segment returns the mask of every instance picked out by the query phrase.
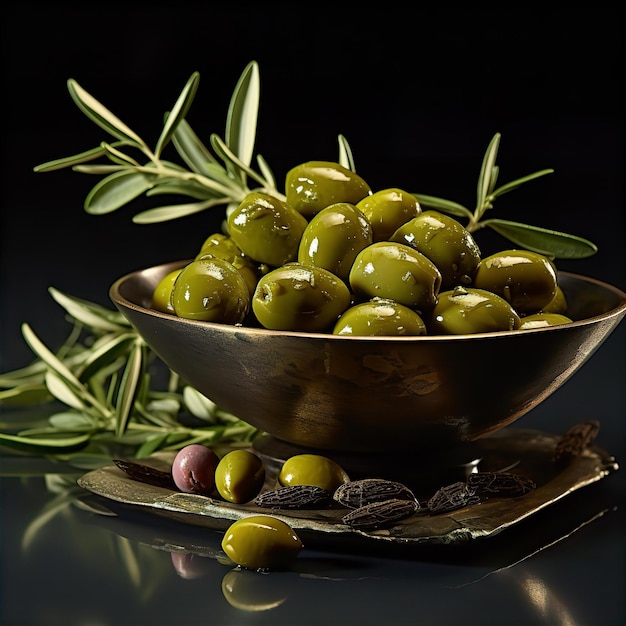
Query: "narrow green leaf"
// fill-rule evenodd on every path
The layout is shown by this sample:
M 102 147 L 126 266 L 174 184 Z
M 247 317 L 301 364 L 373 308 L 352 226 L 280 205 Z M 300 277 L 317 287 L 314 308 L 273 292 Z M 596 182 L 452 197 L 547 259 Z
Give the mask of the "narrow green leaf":
M 0 405 L 23 406 L 34 405 L 49 401 L 51 400 L 51 395 L 46 385 L 42 383 L 30 383 L 28 384 L 19 384 L 12 388 L 6 389 L 0 391 Z
M 83 382 L 87 381 L 92 377 L 100 373 L 107 366 L 113 363 L 121 357 L 127 354 L 132 344 L 137 341 L 137 336 L 132 333 L 126 333 L 114 337 L 104 345 L 101 346 L 90 354 L 83 364 L 78 377 Z
M 262 177 L 246 164 L 237 157 L 217 134 L 212 134 L 210 138 L 212 147 L 218 155 L 225 163 L 228 169 L 241 170 L 242 172 L 238 179 L 244 180 L 245 178 L 244 173 L 262 185 L 265 183 Z M 241 190 L 243 192 L 247 191 L 247 187 L 242 182 Z
M 73 79 L 69 79 L 67 83 L 68 89 L 72 98 L 79 108 L 85 115 L 111 135 L 123 141 L 127 141 L 141 148 L 146 148 L 146 145 L 141 138 L 137 135 L 125 124 L 85 90 Z
M 55 288 L 51 287 L 48 290 L 53 299 L 71 315 L 75 319 L 89 327 L 95 329 L 114 332 L 127 331 L 130 326 L 119 312 L 107 309 L 97 304 L 71 296 L 62 292 Z
M 200 76 L 198 72 L 194 72 L 188 80 L 170 113 L 167 115 L 165 124 L 156 146 L 154 153 L 157 158 L 159 158 L 163 150 L 170 140 L 180 122 L 187 114 L 196 94 L 199 82 Z
M 244 69 L 236 85 L 230 101 L 227 115 L 225 135 L 226 144 L 246 166 L 250 166 L 254 152 L 260 95 L 260 81 L 258 63 L 252 60 Z M 232 174 L 245 183 L 245 170 L 234 168 L 230 169 L 230 164 L 226 163 Z
M 476 212 L 480 212 L 490 189 L 493 170 L 497 157 L 501 133 L 496 133 L 490 142 L 484 156 L 478 180 L 477 193 L 477 199 Z
M 192 415 L 210 423 L 215 423 L 215 414 L 217 407 L 215 403 L 193 387 L 187 386 L 183 390 L 183 400 L 185 405 Z
M 150 197 L 160 195 L 182 195 L 194 198 L 200 200 L 205 200 L 216 196 L 216 192 L 194 181 L 179 181 L 175 182 L 167 182 L 158 184 L 146 192 L 146 196 Z
M 55 398 L 64 404 L 74 409 L 81 410 L 85 408 L 84 404 L 74 388 L 66 383 L 64 379 L 60 377 L 52 370 L 48 370 L 45 375 L 45 382 L 48 389 Z
M 34 172 L 48 172 L 74 166 L 78 164 L 88 162 L 104 156 L 105 152 L 101 145 L 98 147 L 78 154 L 46 162 L 42 164 L 38 165 L 33 168 Z
M 126 170 L 110 175 L 95 185 L 86 197 L 84 205 L 86 211 L 91 214 L 98 215 L 110 213 L 120 208 L 140 196 L 154 185 L 156 176 L 130 170 Z
M 128 361 L 121 380 L 116 407 L 116 435 L 120 436 L 126 431 L 127 425 L 131 415 L 135 401 L 140 390 L 140 384 L 143 371 L 143 347 L 137 343 L 130 353 Z
M 471 219 L 473 215 L 471 211 L 462 205 L 442 198 L 417 193 L 413 193 L 421 206 L 439 210 L 456 216 Z
M 33 437 L 21 435 L 13 435 L 0 432 L 0 443 L 14 447 L 10 444 L 18 444 L 18 449 L 23 449 L 24 446 L 28 448 L 71 449 L 81 446 L 89 441 L 91 435 L 85 434 L 68 436 L 57 433 L 44 437 Z
M 338 161 L 341 165 L 354 172 L 356 171 L 353 155 L 351 148 L 347 140 L 341 133 L 338 137 L 339 149 L 339 154 Z
M 93 164 L 91 165 L 77 165 L 71 169 L 75 172 L 93 175 L 106 175 L 128 170 L 127 165 L 114 164 Z
M 168 436 L 167 434 L 160 434 L 152 437 L 139 446 L 135 454 L 136 458 L 143 458 L 147 457 L 157 451 L 160 450 L 167 440 Z
M 194 214 L 215 206 L 222 205 L 228 201 L 228 198 L 218 198 L 200 202 L 184 204 L 171 205 L 159 207 L 140 212 L 133 217 L 133 222 L 139 224 L 145 224 L 163 222 L 176 219 Z
M 482 222 L 482 226 L 489 227 L 502 236 L 516 244 L 534 252 L 562 259 L 580 259 L 592 256 L 597 252 L 597 247 L 592 242 L 577 236 L 539 227 L 498 219 L 491 219 Z
M 58 429 L 68 431 L 92 431 L 95 427 L 94 419 L 83 412 L 73 412 L 67 411 L 54 414 L 48 420 L 51 426 Z
M 277 189 L 276 184 L 276 180 L 272 170 L 266 160 L 259 154 L 257 157 L 257 161 L 260 171 L 262 175 L 265 180 L 265 186 L 266 190 L 272 190 L 276 193 Z
M 554 169 L 543 169 L 545 170 L 538 171 L 518 179 L 512 181 L 492 191 L 490 195 L 491 195 L 493 199 L 517 188 L 525 183 L 543 176 L 553 173 Z
M 195 133 L 187 121 L 182 119 L 176 128 L 172 137 L 172 141 L 178 153 L 191 170 L 203 175 L 207 174 L 206 166 L 210 163 L 217 163 L 216 159 Z
M 106 155 L 109 159 L 115 163 L 122 165 L 126 165 L 139 166 L 139 163 L 133 158 L 127 155 L 120 150 L 116 149 L 112 144 L 106 142 L 102 142 L 101 145 L 105 151 Z

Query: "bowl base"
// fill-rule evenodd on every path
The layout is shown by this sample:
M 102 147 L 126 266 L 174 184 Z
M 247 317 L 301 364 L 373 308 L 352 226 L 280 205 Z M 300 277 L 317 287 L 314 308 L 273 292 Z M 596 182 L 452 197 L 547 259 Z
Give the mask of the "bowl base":
M 444 485 L 465 480 L 470 473 L 477 471 L 483 452 L 477 443 L 468 443 L 432 456 L 407 451 L 391 452 L 362 452 L 336 451 L 304 447 L 281 440 L 263 433 L 253 441 L 253 449 L 262 459 L 268 471 L 277 476 L 283 463 L 290 457 L 300 454 L 318 454 L 331 459 L 339 464 L 346 472 L 352 480 L 375 477 L 398 481 L 411 488 L 417 495 L 430 493 Z

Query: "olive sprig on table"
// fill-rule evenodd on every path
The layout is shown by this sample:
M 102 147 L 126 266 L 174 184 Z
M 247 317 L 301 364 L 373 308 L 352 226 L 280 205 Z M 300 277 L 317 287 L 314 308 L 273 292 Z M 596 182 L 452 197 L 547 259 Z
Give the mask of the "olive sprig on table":
M 272 169 L 260 154 L 256 157 L 260 173 L 251 167 L 255 145 L 260 93 L 259 63 L 251 61 L 244 69 L 234 89 L 228 108 L 224 140 L 216 132 L 209 136 L 214 155 L 193 130 L 186 118 L 197 92 L 200 75 L 195 71 L 188 80 L 170 112 L 166 113 L 163 128 L 153 148 L 73 79 L 68 80 L 69 93 L 80 110 L 90 119 L 115 139 L 79 154 L 50 161 L 34 167 L 36 172 L 48 172 L 69 167 L 78 172 L 105 176 L 89 192 L 83 205 L 89 214 L 101 215 L 115 211 L 141 196 L 180 195 L 192 198 L 194 202 L 165 205 L 143 211 L 132 217 L 135 223 L 146 224 L 166 221 L 184 217 L 218 206 L 226 205 L 228 214 L 252 191 L 264 192 L 283 200 L 286 196 L 278 189 Z M 474 212 L 456 202 L 420 193 L 414 193 L 420 204 L 468 220 L 466 228 L 470 232 L 487 227 L 521 247 L 556 258 L 583 258 L 593 255 L 598 250 L 593 243 L 581 237 L 518 222 L 493 218 L 483 219 L 486 211 L 492 209 L 495 199 L 525 183 L 554 172 L 547 168 L 496 187 L 499 171 L 496 161 L 501 135 L 496 133 L 489 144 L 483 160 L 477 187 L 477 204 Z M 339 163 L 355 172 L 353 156 L 346 138 L 339 134 Z M 170 141 L 187 167 L 162 159 L 163 153 Z M 147 162 L 140 163 L 131 152 L 138 151 Z M 110 164 L 91 163 L 104 156 Z

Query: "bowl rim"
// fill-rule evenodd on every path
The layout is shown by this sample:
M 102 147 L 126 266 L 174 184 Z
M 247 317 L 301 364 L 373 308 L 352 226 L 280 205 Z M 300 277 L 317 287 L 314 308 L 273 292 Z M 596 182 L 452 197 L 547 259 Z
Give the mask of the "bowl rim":
M 330 341 L 356 341 L 367 342 L 371 341 L 400 343 L 467 340 L 477 341 L 497 337 L 511 337 L 539 333 L 564 331 L 568 329 L 590 325 L 613 318 L 626 315 L 626 292 L 614 285 L 592 277 L 565 271 L 557 272 L 561 276 L 595 285 L 611 292 L 621 301 L 619 305 L 603 313 L 568 323 L 544 327 L 454 335 L 379 335 L 375 336 L 361 335 L 335 335 L 331 333 L 312 332 L 291 330 L 275 330 L 238 324 L 229 324 L 176 317 L 171 314 L 144 307 L 121 295 L 121 287 L 145 272 L 163 270 L 163 275 L 187 264 L 191 259 L 186 260 L 172 261 L 128 272 L 114 281 L 109 290 L 109 297 L 116 304 L 133 311 L 169 322 L 212 329 L 220 332 L 243 333 L 250 336 L 279 336 Z

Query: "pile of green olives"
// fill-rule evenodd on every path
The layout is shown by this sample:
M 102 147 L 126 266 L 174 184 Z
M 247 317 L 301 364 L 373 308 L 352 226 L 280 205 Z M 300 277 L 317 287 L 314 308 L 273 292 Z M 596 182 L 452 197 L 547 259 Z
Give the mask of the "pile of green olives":
M 484 258 L 472 234 L 458 220 L 435 210 L 423 210 L 416 196 L 396 187 L 374 191 L 360 176 L 336 162 L 310 161 L 292 168 L 286 175 L 284 200 L 260 191 L 250 192 L 228 216 L 222 233 L 213 233 L 204 241 L 191 263 L 165 276 L 154 289 L 152 306 L 159 311 L 184 318 L 286 331 L 317 332 L 357 336 L 450 335 L 519 330 L 571 322 L 553 260 L 541 254 L 523 249 L 506 249 Z

